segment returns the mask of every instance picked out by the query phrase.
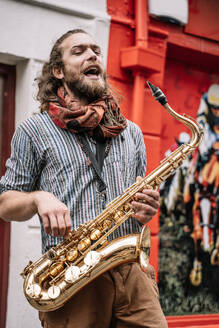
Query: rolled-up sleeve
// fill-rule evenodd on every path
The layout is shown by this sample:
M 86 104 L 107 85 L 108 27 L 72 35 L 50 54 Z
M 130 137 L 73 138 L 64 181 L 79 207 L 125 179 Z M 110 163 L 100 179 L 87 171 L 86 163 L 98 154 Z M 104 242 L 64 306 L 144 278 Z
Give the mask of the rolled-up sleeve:
M 15 190 L 29 192 L 35 190 L 39 174 L 39 164 L 38 166 L 39 159 L 36 153 L 34 145 L 30 137 L 27 135 L 22 127 L 20 127 L 16 130 L 12 139 L 11 146 L 11 154 L 10 158 L 6 162 L 6 170 L 5 175 L 1 177 L 0 182 L 0 193 L 10 190 Z

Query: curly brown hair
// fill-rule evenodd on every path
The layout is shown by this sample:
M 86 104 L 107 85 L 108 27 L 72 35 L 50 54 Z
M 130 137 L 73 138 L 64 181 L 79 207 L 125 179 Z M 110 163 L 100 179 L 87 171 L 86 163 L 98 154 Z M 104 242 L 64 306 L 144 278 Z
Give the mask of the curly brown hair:
M 38 88 L 37 99 L 40 103 L 40 111 L 43 112 L 48 110 L 48 106 L 49 102 L 53 101 L 57 101 L 57 90 L 62 83 L 61 80 L 56 78 L 53 74 L 53 68 L 55 67 L 61 69 L 65 68 L 62 59 L 62 51 L 61 46 L 62 42 L 72 34 L 81 33 L 88 34 L 87 32 L 81 29 L 74 29 L 67 32 L 60 37 L 55 43 L 51 51 L 49 61 L 44 63 L 41 75 L 36 78 L 38 84 Z

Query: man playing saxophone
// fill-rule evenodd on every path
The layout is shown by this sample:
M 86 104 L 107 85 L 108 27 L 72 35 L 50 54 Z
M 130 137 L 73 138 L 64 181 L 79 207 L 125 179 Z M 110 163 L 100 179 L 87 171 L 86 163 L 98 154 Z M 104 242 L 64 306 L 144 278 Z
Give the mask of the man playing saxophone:
M 42 237 L 42 249 L 43 253 L 59 243 L 77 226 L 95 218 L 105 207 L 111 201 L 119 195 L 145 173 L 146 165 L 145 147 L 142 134 L 138 126 L 124 117 L 108 83 L 102 61 L 101 49 L 89 34 L 82 30 L 73 30 L 67 32 L 58 39 L 52 49 L 49 61 L 44 64 L 41 75 L 38 79 L 38 98 L 41 112 L 31 117 L 20 125 L 13 136 L 11 156 L 6 163 L 7 170 L 0 182 L 0 217 L 7 221 L 24 221 L 29 219 L 38 212 L 40 218 Z M 103 274 L 90 283 L 58 310 L 40 313 L 40 319 L 43 327 L 55 328 L 62 327 L 84 328 L 89 327 L 139 327 L 158 328 L 167 327 L 166 321 L 160 306 L 157 287 L 153 269 L 150 265 L 145 273 L 137 263 L 128 263 L 119 266 Z M 112 234 L 111 239 L 128 234 L 140 232 L 143 225 L 150 221 L 156 213 L 159 206 L 159 193 L 150 188 L 136 194 L 136 199 L 131 203 L 135 210 L 133 217 L 129 218 Z

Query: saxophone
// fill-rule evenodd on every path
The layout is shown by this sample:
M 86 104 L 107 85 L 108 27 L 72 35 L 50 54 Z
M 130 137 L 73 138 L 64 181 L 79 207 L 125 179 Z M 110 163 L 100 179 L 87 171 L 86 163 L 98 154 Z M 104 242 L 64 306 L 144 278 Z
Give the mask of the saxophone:
M 41 311 L 52 311 L 62 306 L 74 295 L 90 282 L 108 270 L 123 263 L 130 262 L 139 261 L 142 270 L 146 270 L 149 261 L 150 247 L 150 232 L 148 227 L 144 226 L 140 234 L 131 234 L 108 242 L 107 237 L 120 225 L 134 213 L 131 203 L 135 198 L 136 193 L 146 188 L 151 188 L 156 189 L 181 165 L 182 161 L 194 151 L 201 141 L 203 132 L 198 123 L 188 116 L 178 114 L 168 105 L 166 97 L 159 88 L 148 82 L 149 87 L 155 99 L 159 101 L 170 114 L 178 120 L 183 122 L 192 131 L 192 137 L 189 144 L 184 144 L 179 147 L 167 157 L 161 161 L 159 166 L 148 175 L 141 180 L 133 184 L 120 195 L 108 204 L 103 212 L 93 220 L 79 226 L 76 230 L 72 230 L 67 238 L 62 242 L 45 253 L 39 260 L 34 263 L 30 262 L 21 274 L 24 279 L 24 294 L 31 305 L 35 308 Z

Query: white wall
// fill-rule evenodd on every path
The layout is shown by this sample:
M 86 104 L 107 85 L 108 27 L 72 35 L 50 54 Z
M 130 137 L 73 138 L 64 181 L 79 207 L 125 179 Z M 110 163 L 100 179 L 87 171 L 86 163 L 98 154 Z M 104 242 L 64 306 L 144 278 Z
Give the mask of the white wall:
M 47 60 L 52 46 L 58 37 L 70 29 L 78 28 L 82 28 L 92 34 L 102 48 L 105 62 L 106 64 L 108 44 L 109 28 L 110 19 L 106 12 L 106 0 L 28 0 L 22 1 L 0 0 L 0 63 L 16 65 L 16 115 L 15 120 L 16 126 L 34 112 L 38 111 L 38 105 L 34 98 L 36 91 L 34 80 L 42 65 L 43 61 Z M 38 217 L 36 216 L 27 222 L 21 223 L 15 222 L 11 224 L 10 272 L 9 277 L 8 306 L 6 328 L 22 328 L 26 327 L 37 328 L 41 326 L 38 320 L 38 312 L 30 306 L 24 297 L 22 289 L 23 281 L 19 274 L 30 260 L 36 260 L 41 254 L 41 248 L 40 231 Z

